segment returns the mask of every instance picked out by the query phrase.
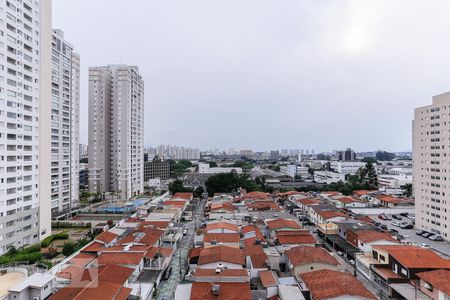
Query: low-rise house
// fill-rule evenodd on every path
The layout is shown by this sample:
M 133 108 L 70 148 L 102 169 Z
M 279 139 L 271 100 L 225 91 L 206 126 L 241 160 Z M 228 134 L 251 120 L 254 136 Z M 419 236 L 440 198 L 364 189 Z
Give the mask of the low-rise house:
M 330 270 L 336 270 L 336 271 L 340 269 L 340 265 L 336 258 L 326 250 L 323 248 L 307 246 L 298 246 L 284 252 L 287 258 L 287 265 L 288 267 L 296 278 L 299 279 L 299 274 L 301 274 L 315 270 L 329 269 Z
M 435 270 L 426 272 L 416 273 L 420 280 L 419 285 L 420 290 L 429 297 L 434 300 L 445 300 L 450 299 L 450 270 L 438 269 L 440 270 Z
M 266 220 L 266 224 L 269 231 L 269 235 L 270 237 L 274 237 L 276 236 L 278 231 L 296 231 L 301 229 L 301 227 L 298 222 L 294 221 L 295 220 L 283 219 L 276 219 L 272 220 Z
M 175 300 L 229 300 L 233 299 L 248 300 L 252 300 L 252 295 L 249 283 L 233 282 L 195 282 L 188 284 L 178 284 L 175 294 Z
M 372 230 L 365 230 L 357 231 L 347 230 L 347 240 L 353 245 L 358 248 L 362 251 L 367 253 L 372 252 L 372 247 L 376 245 L 394 245 L 399 244 L 398 240 L 393 238 L 389 233 Z
M 324 269 L 300 274 L 301 280 L 301 285 L 304 292 L 309 292 L 310 300 L 334 300 L 347 299 L 370 300 L 376 300 L 377 298 L 359 281 L 354 276 L 349 273 Z
M 250 238 L 245 240 L 244 241 L 244 245 L 243 252 L 245 259 L 245 264 L 247 268 L 250 272 L 251 278 L 258 277 L 258 272 L 267 270 L 268 257 L 261 244 L 256 238 Z
M 103 253 L 97 257 L 99 267 L 100 266 L 105 266 L 110 264 L 114 264 L 134 269 L 133 274 L 137 276 L 143 268 L 144 264 L 144 253 L 140 252 L 132 252 L 134 253 L 126 252 L 106 252 L 108 253 Z
M 129 283 L 129 279 L 133 273 L 133 269 L 116 265 L 108 265 L 95 268 L 85 269 L 83 273 L 76 278 L 72 278 L 71 283 L 65 287 L 59 290 L 48 299 L 51 300 L 66 300 L 70 299 L 77 300 L 106 299 L 127 299 L 132 293 L 133 289 L 128 287 Z
M 105 231 L 95 237 L 94 241 L 102 244 L 106 247 L 110 247 L 116 244 L 118 236 L 118 235 L 109 231 Z
M 212 223 L 208 223 L 204 230 L 205 233 L 239 233 L 239 226 L 233 223 L 227 222 L 216 222 Z
M 245 264 L 244 256 L 242 250 L 237 248 L 222 245 L 201 249 L 198 260 L 198 267 L 205 269 L 215 269 L 219 266 L 229 269 L 242 269 Z
M 386 207 L 391 208 L 398 206 L 402 206 L 409 205 L 413 204 L 414 200 L 407 198 L 402 198 L 394 197 L 390 195 L 377 195 L 372 197 L 375 204 L 378 204 Z
M 240 247 L 240 235 L 237 233 L 206 233 L 204 236 L 203 240 L 204 246 L 205 248 L 217 246 L 215 245 L 221 245 L 238 248 Z
M 15 300 L 42 299 L 48 298 L 53 292 L 55 288 L 56 284 L 55 280 L 55 276 L 49 274 L 43 273 L 35 273 L 30 276 L 26 278 L 19 283 L 12 287 L 8 289 L 8 297 L 4 299 Z
M 412 280 L 419 280 L 417 273 L 441 269 L 445 269 L 450 270 L 450 260 L 445 259 L 438 255 L 432 250 L 410 245 L 377 245 L 372 247 L 372 253 L 373 259 L 377 262 L 370 266 L 370 277 L 372 281 L 381 292 L 384 297 L 400 297 L 400 295 L 395 289 L 395 284 L 404 283 L 408 283 Z
M 335 201 L 338 208 L 360 208 L 367 207 L 367 203 L 357 199 L 350 197 L 345 196 L 337 198 L 336 199 Z
M 274 271 L 267 270 L 263 271 L 259 271 L 259 275 L 262 286 L 267 292 L 267 298 L 275 297 L 278 293 L 278 289 L 277 284 L 278 286 L 277 276 L 272 272 Z
M 190 281 L 199 282 L 249 282 L 250 278 L 249 271 L 245 269 L 226 269 L 222 268 L 212 269 L 206 269 L 198 268 L 188 276 Z
M 317 223 L 315 224 L 328 223 L 333 222 L 346 220 L 348 217 L 346 214 L 340 211 L 332 210 L 320 210 L 316 212 L 317 214 Z
M 302 245 L 309 245 L 314 246 L 317 242 L 317 240 L 310 234 L 309 230 L 300 230 L 296 231 L 278 231 L 277 234 L 276 238 L 279 244 L 282 246 L 283 250 Z

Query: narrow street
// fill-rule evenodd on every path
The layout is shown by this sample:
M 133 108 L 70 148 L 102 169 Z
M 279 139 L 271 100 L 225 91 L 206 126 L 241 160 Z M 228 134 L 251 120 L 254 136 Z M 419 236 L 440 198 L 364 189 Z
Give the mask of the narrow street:
M 158 291 L 156 299 L 161 300 L 168 300 L 173 299 L 176 287 L 181 281 L 181 277 L 186 273 L 186 266 L 187 256 L 190 249 L 193 245 L 194 238 L 196 226 L 200 224 L 203 214 L 203 209 L 205 202 L 204 198 L 198 202 L 198 203 L 195 209 L 193 220 L 184 224 L 188 231 L 187 235 L 183 237 L 178 246 L 173 256 L 170 266 L 172 270 L 171 274 L 168 280 L 162 281 L 158 287 Z

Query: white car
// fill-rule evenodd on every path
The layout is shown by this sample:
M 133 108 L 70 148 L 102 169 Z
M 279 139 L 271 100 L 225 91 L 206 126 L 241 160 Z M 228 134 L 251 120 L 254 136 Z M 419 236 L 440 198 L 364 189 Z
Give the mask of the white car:
M 427 249 L 431 248 L 431 246 L 425 243 L 421 243 L 418 245 L 422 248 L 429 248 Z
M 400 222 L 394 221 L 392 223 L 393 226 L 400 227 L 402 224 Z

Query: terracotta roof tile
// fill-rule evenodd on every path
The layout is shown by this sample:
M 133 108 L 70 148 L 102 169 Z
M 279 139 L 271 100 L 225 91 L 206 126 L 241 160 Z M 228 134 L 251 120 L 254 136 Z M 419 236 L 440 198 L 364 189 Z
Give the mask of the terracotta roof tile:
M 103 253 L 98 257 L 98 261 L 99 265 L 117 264 L 120 265 L 138 265 L 144 257 L 144 253 L 134 252 L 135 253 L 123 252 L 118 252 L 116 253 Z
M 277 219 L 273 220 L 265 221 L 270 230 L 274 230 L 284 228 L 301 229 L 300 225 L 296 222 L 294 220 L 286 219 Z
M 217 296 L 212 293 L 212 287 L 214 283 L 203 282 L 193 282 L 192 285 L 190 297 L 191 300 L 232 300 L 236 299 L 245 300 L 251 300 L 252 296 L 249 283 L 229 283 L 227 282 L 215 283 L 216 284 L 220 285 L 219 292 Z
M 259 274 L 262 285 L 266 288 L 268 287 L 275 286 L 277 285 L 277 281 L 272 271 L 266 270 L 268 271 L 259 271 Z
M 363 299 L 377 299 L 365 286 L 354 277 L 351 274 L 332 270 L 320 270 L 301 274 L 300 276 L 303 281 L 310 292 L 314 300 L 321 300 L 348 296 L 355 297 L 359 297 Z
M 371 247 L 375 250 L 379 249 L 383 250 L 387 252 L 393 257 L 401 264 L 407 268 L 414 268 L 418 269 L 435 268 L 437 269 L 442 268 L 450 268 L 450 260 L 443 258 L 430 249 L 421 248 L 417 246 L 407 245 L 376 245 Z
M 238 225 L 232 223 L 224 222 L 217 222 L 215 223 L 211 223 L 207 224 L 206 229 L 205 227 L 205 232 L 208 232 L 213 230 L 224 229 L 232 231 L 239 232 L 239 228 Z
M 244 257 L 241 249 L 222 245 L 218 245 L 220 246 L 216 246 L 202 249 L 199 258 L 198 265 L 202 265 L 222 261 L 232 263 L 240 265 L 244 265 Z
M 339 265 L 338 261 L 324 249 L 322 248 L 307 246 L 298 246 L 285 251 L 285 255 L 286 254 L 290 261 L 294 266 L 307 264 L 314 263 L 323 263 L 333 265 Z
M 209 242 L 215 241 L 218 243 L 239 243 L 240 241 L 240 235 L 237 233 L 206 233 L 204 236 L 204 242 L 211 243 Z
M 366 243 L 383 240 L 388 241 L 395 242 L 399 242 L 399 241 L 391 237 L 392 236 L 388 233 L 375 231 L 376 230 L 361 230 L 363 231 L 359 231 L 355 232 L 357 236 L 359 241 Z
M 436 270 L 425 272 L 417 273 L 416 275 L 422 280 L 432 285 L 434 289 L 436 289 L 440 290 L 445 293 L 445 294 L 450 295 L 450 271 L 448 270 L 438 269 L 440 270 Z
M 246 269 L 225 269 L 220 272 L 221 273 L 216 273 L 216 269 L 207 269 L 197 268 L 193 274 L 193 276 L 198 277 L 208 277 L 212 276 L 212 277 L 216 276 L 227 277 L 249 277 L 249 271 Z
M 95 237 L 96 242 L 97 241 L 103 242 L 105 243 L 109 243 L 111 242 L 118 237 L 118 235 L 109 231 L 106 231 Z

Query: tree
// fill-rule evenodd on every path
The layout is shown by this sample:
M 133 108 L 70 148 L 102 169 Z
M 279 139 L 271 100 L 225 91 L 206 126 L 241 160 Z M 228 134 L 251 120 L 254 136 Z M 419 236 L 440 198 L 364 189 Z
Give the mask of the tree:
M 271 170 L 279 172 L 281 168 L 280 167 L 278 164 L 274 164 L 276 165 L 272 165 Z
M 192 189 L 184 186 L 182 181 L 180 180 L 175 180 L 175 181 L 170 183 L 169 186 L 169 191 L 173 194 L 181 192 L 192 192 Z
M 209 165 L 211 168 L 216 167 L 218 167 L 218 164 L 215 162 L 214 161 L 210 161 L 209 164 Z
M 12 245 L 11 245 L 7 247 L 7 255 L 10 255 L 8 256 L 13 257 L 17 255 L 18 253 L 18 251 L 16 247 Z
M 237 191 L 238 188 L 244 188 L 248 192 L 260 190 L 261 189 L 256 182 L 249 178 L 248 174 L 238 174 L 234 172 L 229 173 L 220 173 L 209 177 L 205 184 L 207 192 L 211 196 L 215 193 L 229 193 Z
M 367 163 L 368 162 L 374 163 L 377 163 L 377 159 L 376 159 L 372 157 L 365 157 L 360 161 L 365 162 Z
M 194 191 L 194 197 L 199 198 L 201 198 L 203 194 L 205 191 L 203 187 L 201 186 L 197 187 Z
M 390 153 L 385 151 L 378 151 L 376 154 L 376 159 L 382 161 L 388 161 L 393 159 L 394 157 L 395 159 L 395 155 L 394 153 Z
M 65 243 L 63 247 L 62 253 L 66 256 L 70 256 L 72 254 L 76 251 L 76 247 L 74 243 L 69 241 L 70 242 Z
M 378 187 L 378 181 L 375 167 L 373 163 L 369 162 L 367 162 L 364 169 L 365 169 L 365 177 L 367 181 L 365 182 L 367 183 L 371 186 L 374 187 Z
M 408 183 L 409 184 L 402 185 L 400 188 L 404 190 L 404 195 L 407 197 L 411 197 L 412 195 L 412 191 L 413 187 L 412 184 Z

